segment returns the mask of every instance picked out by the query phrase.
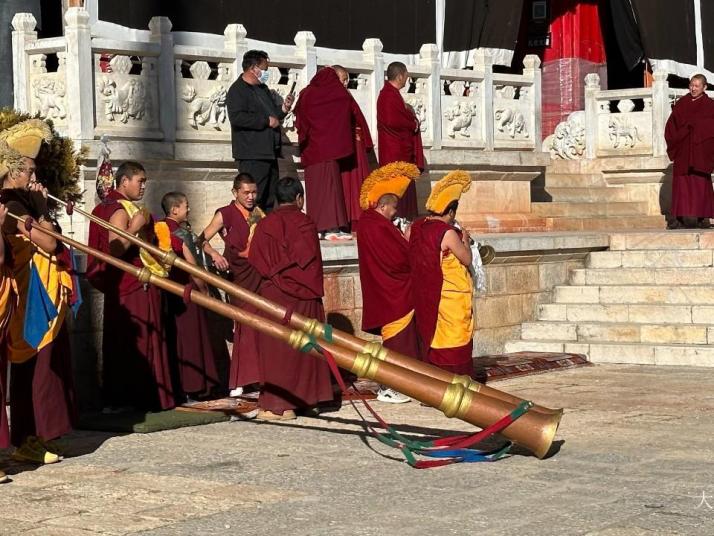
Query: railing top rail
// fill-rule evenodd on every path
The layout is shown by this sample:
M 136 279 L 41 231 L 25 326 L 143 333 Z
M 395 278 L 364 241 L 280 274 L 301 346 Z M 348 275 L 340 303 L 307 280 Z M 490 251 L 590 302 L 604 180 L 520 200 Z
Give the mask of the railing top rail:
M 493 78 L 494 84 L 504 84 L 516 86 L 528 86 L 533 85 L 533 78 L 529 76 L 525 75 L 516 75 L 500 73 L 494 73 Z
M 221 49 L 215 49 L 203 47 L 201 48 L 193 46 L 179 45 L 174 45 L 174 56 L 178 59 L 212 61 L 225 62 L 232 62 L 237 58 L 228 51 Z
M 55 37 L 51 38 L 47 38 L 39 39 L 31 43 L 26 47 L 26 51 L 30 54 L 46 54 L 61 51 L 66 49 L 66 41 L 65 37 Z
M 633 88 L 625 89 L 603 90 L 597 91 L 595 94 L 595 99 L 600 100 L 629 99 L 634 98 L 645 98 L 652 97 L 653 91 L 651 87 L 649 88 Z
M 96 37 L 92 39 L 92 49 L 96 52 L 107 52 L 119 54 L 137 55 L 144 56 L 158 56 L 160 53 L 160 43 L 156 42 L 137 42 L 100 38 Z
M 482 81 L 484 78 L 484 71 L 454 69 L 452 68 L 445 68 L 441 70 L 441 78 L 448 80 L 473 81 Z

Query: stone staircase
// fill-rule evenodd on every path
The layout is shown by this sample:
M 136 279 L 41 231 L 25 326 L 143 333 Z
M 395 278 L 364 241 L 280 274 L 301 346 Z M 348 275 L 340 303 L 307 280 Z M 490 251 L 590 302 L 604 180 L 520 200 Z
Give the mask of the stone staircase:
M 610 230 L 623 229 L 664 229 L 665 219 L 659 212 L 654 215 L 647 190 L 623 184 L 609 185 L 601 172 L 573 174 L 572 173 L 547 173 L 544 185 L 533 184 L 531 210 L 533 217 L 546 218 L 546 229 L 554 231 Z
M 714 366 L 714 231 L 652 231 L 615 234 L 610 236 L 610 250 L 589 253 L 585 268 L 571 271 L 568 285 L 554 287 L 553 303 L 539 305 L 536 321 L 522 324 L 521 340 L 506 343 L 505 352 L 528 351 L 570 352 L 586 354 L 592 362 L 613 363 Z

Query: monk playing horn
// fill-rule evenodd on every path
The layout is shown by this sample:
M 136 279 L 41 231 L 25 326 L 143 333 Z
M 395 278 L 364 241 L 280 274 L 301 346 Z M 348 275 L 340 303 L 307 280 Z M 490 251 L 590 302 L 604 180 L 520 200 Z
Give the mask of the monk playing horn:
M 425 206 L 430 215 L 414 222 L 411 227 L 409 251 L 412 280 L 412 292 L 418 329 L 427 348 L 427 361 L 453 373 L 473 375 L 472 342 L 474 324 L 472 306 L 473 282 L 468 268 L 472 261 L 468 232 L 453 226 L 460 196 L 470 188 L 471 180 L 467 172 L 453 171 L 435 184 Z
M 407 239 L 392 222 L 397 212 L 397 204 L 411 183 L 421 173 L 415 165 L 404 162 L 396 162 L 382 167 L 371 173 L 362 185 L 360 200 L 363 212 L 358 225 L 358 250 L 360 278 L 363 301 L 362 329 L 366 332 L 381 336 L 385 347 L 402 354 L 422 359 L 422 348 L 415 321 Z M 382 387 L 376 396 L 380 401 L 396 403 L 409 402 L 409 398 L 391 389 Z

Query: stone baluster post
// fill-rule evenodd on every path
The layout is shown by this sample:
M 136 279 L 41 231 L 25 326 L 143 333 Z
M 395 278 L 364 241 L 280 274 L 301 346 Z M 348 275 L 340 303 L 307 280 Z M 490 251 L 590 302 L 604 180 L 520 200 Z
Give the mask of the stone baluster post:
M 480 93 L 481 105 L 482 137 L 484 144 L 484 149 L 491 152 L 494 148 L 494 95 L 493 72 L 493 61 L 491 55 L 480 49 L 476 49 L 474 57 L 474 70 L 483 74 L 483 85 Z
M 14 108 L 21 111 L 30 111 L 29 88 L 29 77 L 30 63 L 28 55 L 26 52 L 26 47 L 37 40 L 37 33 L 35 30 L 37 22 L 34 16 L 30 13 L 16 13 L 12 20 L 12 25 L 13 29 L 12 36 L 13 69 L 14 101 Z
M 671 107 L 669 101 L 669 87 L 667 79 L 668 74 L 664 71 L 657 71 L 653 74 L 652 97 L 652 124 L 653 156 L 663 156 L 667 154 L 664 133 L 665 126 L 671 112 Z
M 539 153 L 542 149 L 542 126 L 541 122 L 542 108 L 541 63 L 540 58 L 536 55 L 526 55 L 523 62 L 524 70 L 524 75 L 532 79 L 532 85 L 529 92 L 530 100 L 529 106 L 530 112 L 530 128 L 532 132 L 534 143 L 534 150 Z
M 316 39 L 314 34 L 310 31 L 300 31 L 295 34 L 294 42 L 296 46 L 296 55 L 304 61 L 304 66 L 300 74 L 298 86 L 303 87 L 308 84 L 317 71 L 317 55 L 315 47 Z
M 157 63 L 158 89 L 160 97 L 159 102 L 159 119 L 164 141 L 173 142 L 176 138 L 177 121 L 176 120 L 177 111 L 174 59 L 174 40 L 171 32 L 172 24 L 168 17 L 152 17 L 149 23 L 150 41 L 160 43 L 160 51 Z
M 65 36 L 67 44 L 67 49 L 65 69 L 66 77 L 67 110 L 68 136 L 80 142 L 94 138 L 94 80 L 91 35 L 89 22 L 90 18 L 89 12 L 82 8 L 69 7 L 65 15 Z
M 376 105 L 378 96 L 385 82 L 385 70 L 383 54 L 382 55 L 383 45 L 380 39 L 370 38 L 364 41 L 362 48 L 364 61 L 372 66 L 372 71 L 368 79 L 369 89 L 369 98 L 370 108 L 365 115 L 370 126 L 372 134 L 373 140 L 377 143 L 376 129 L 377 125 L 377 110 Z
M 585 101 L 585 158 L 592 159 L 596 158 L 598 138 L 598 108 L 597 95 L 601 89 L 600 84 L 600 76 L 596 73 L 586 74 L 585 81 L 584 97 Z
M 236 80 L 242 73 L 242 59 L 244 54 L 248 49 L 246 38 L 247 32 L 244 26 L 240 24 L 229 24 L 224 31 L 224 48 L 234 60 L 232 63 L 232 80 Z
M 432 149 L 440 149 L 442 141 L 442 134 L 441 130 L 442 124 L 441 94 L 443 85 L 441 79 L 441 69 L 439 51 L 438 47 L 434 44 L 425 44 L 420 48 L 419 59 L 419 64 L 430 69 L 427 85 L 428 113 L 429 120 L 428 123 L 431 134 L 431 145 Z

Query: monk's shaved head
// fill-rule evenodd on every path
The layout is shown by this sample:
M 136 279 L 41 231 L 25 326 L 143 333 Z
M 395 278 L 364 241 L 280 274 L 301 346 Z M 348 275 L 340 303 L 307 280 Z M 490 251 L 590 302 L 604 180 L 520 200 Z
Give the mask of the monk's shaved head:
M 390 82 L 396 80 L 399 76 L 407 74 L 407 68 L 405 64 L 401 62 L 393 62 L 388 65 L 387 72 L 387 78 Z
M 347 70 L 343 66 L 339 65 L 333 65 L 332 68 L 337 74 L 339 78 L 343 85 L 347 86 L 349 82 L 349 74 Z
M 377 204 L 374 210 L 386 218 L 391 221 L 396 217 L 399 198 L 396 194 L 388 193 L 383 195 L 378 199 Z
M 692 82 L 695 80 L 697 80 L 701 82 L 703 86 L 707 86 L 708 83 L 706 77 L 702 74 L 695 74 L 690 78 L 690 82 Z
M 379 198 L 377 203 L 377 207 L 388 205 L 393 205 L 398 203 L 399 199 L 397 195 L 390 193 L 388 193 L 383 195 Z

